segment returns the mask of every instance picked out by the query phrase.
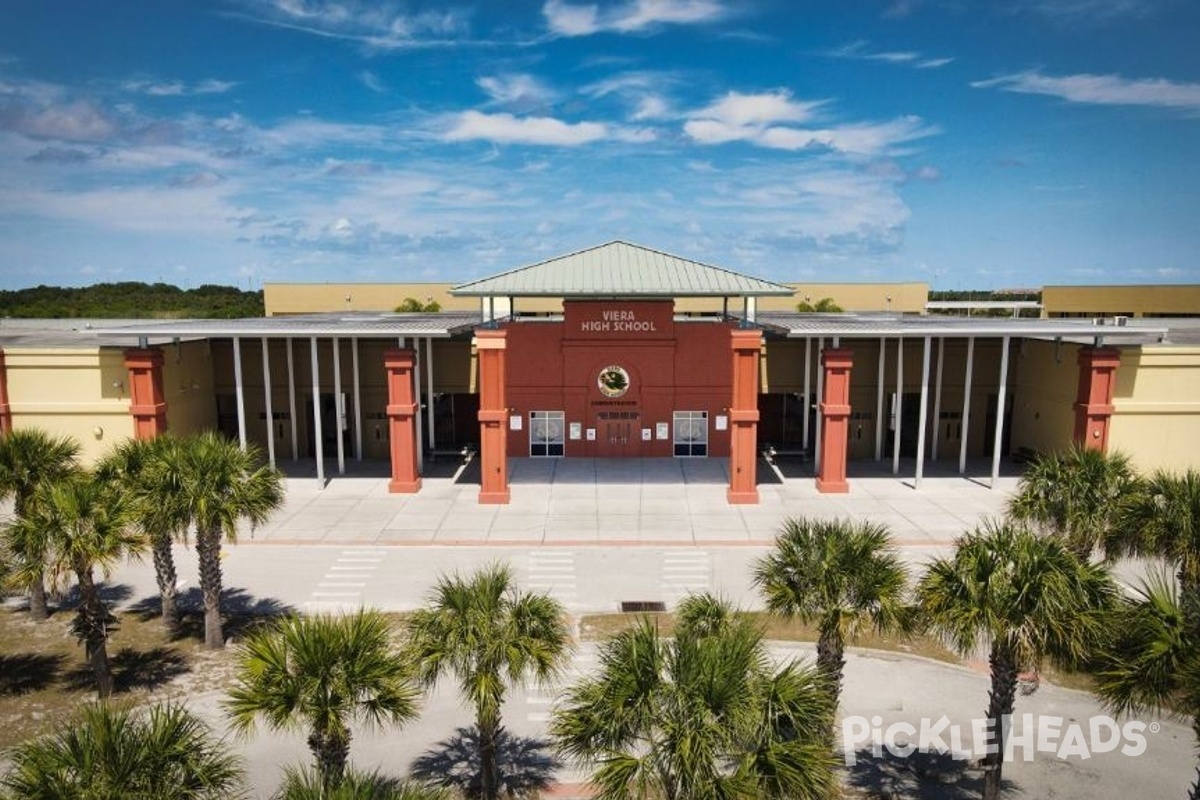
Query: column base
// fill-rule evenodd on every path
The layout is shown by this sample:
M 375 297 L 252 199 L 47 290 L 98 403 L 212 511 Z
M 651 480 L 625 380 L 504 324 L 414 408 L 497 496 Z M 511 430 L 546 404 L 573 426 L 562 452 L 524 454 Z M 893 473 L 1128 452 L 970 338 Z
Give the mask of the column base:
M 840 480 L 824 480 L 817 476 L 815 483 L 817 491 L 821 493 L 849 493 L 850 489 L 848 482 L 844 479 Z
M 745 491 L 735 491 L 730 488 L 727 492 L 727 502 L 732 505 L 747 504 L 759 504 L 759 495 L 757 490 Z
M 494 491 L 486 492 L 481 490 L 478 496 L 478 504 L 483 505 L 506 505 L 510 503 L 511 495 L 510 490 L 506 489 L 501 491 Z
M 388 489 L 389 493 L 396 493 L 409 494 L 416 493 L 420 490 L 422 482 L 420 478 L 413 481 L 390 480 L 388 484 Z

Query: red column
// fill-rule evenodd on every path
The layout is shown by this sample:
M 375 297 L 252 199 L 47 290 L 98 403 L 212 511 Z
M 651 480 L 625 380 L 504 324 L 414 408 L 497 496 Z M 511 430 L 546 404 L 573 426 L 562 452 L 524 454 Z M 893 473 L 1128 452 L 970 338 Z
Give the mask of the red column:
M 12 430 L 12 425 L 11 410 L 8 397 L 7 384 L 7 371 L 4 351 L 0 348 L 0 434 L 9 434 Z
M 130 412 L 134 420 L 134 439 L 151 439 L 167 430 L 167 408 L 163 388 L 163 354 L 160 348 L 137 348 L 124 350 L 124 360 L 129 373 Z
M 480 409 L 478 415 L 481 429 L 480 436 L 481 488 L 478 499 L 479 504 L 509 504 L 510 490 L 507 481 L 507 430 L 508 409 L 506 398 L 506 376 L 505 369 L 506 331 L 502 329 L 479 329 L 474 332 L 479 366 Z
M 390 493 L 417 493 L 421 486 L 421 479 L 418 473 L 418 461 L 416 431 L 418 409 L 414 392 L 414 380 L 415 352 L 411 349 L 388 349 L 382 354 L 388 387 L 388 404 L 386 410 L 388 416 L 391 466 L 391 478 L 388 485 Z
M 1112 404 L 1117 369 L 1120 363 L 1120 352 L 1114 348 L 1082 347 L 1079 352 L 1079 380 L 1077 398 L 1075 405 L 1076 419 L 1073 439 L 1075 443 L 1089 449 L 1107 452 L 1109 424 L 1114 408 Z
M 761 331 L 735 328 L 731 332 L 732 366 L 732 399 L 729 411 L 730 437 L 729 487 L 726 500 L 731 504 L 757 504 L 759 500 L 756 483 L 758 402 L 758 371 L 762 340 Z
M 824 348 L 821 354 L 821 363 L 824 370 L 824 394 L 820 401 L 819 410 L 822 415 L 821 448 L 819 471 L 816 481 L 817 491 L 824 493 L 848 493 L 847 472 L 848 431 L 851 408 L 849 402 L 850 375 L 853 362 L 852 351 L 842 348 Z

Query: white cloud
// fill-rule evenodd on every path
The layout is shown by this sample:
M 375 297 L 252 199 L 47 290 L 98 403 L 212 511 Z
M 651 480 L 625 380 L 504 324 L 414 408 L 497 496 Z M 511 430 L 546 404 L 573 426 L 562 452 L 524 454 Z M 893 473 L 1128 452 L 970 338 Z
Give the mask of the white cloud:
M 0 103 L 0 130 L 10 130 L 32 138 L 74 141 L 100 141 L 113 136 L 118 130 L 116 123 L 97 106 L 88 101 L 81 100 L 68 103 L 37 107 L 21 102 Z
M 942 57 L 927 57 L 917 51 L 873 51 L 869 49 L 869 43 L 862 39 L 824 53 L 829 57 L 849 60 L 872 61 L 900 65 L 905 65 L 920 69 L 930 69 L 939 68 L 953 62 L 954 58 Z
M 737 92 L 729 92 L 723 97 L 706 107 L 687 115 L 693 119 L 714 122 L 733 128 L 751 127 L 779 122 L 802 122 L 812 119 L 815 111 L 824 101 L 801 102 L 793 101 L 790 92 L 783 90 L 754 94 L 744 94 Z
M 506 106 L 524 106 L 543 105 L 554 100 L 556 92 L 532 75 L 521 73 L 509 73 L 497 75 L 481 77 L 476 80 L 476 84 L 487 93 L 493 103 Z
M 582 36 L 603 32 L 634 33 L 665 24 L 694 24 L 714 21 L 727 15 L 729 11 L 720 0 L 628 0 L 622 3 L 588 4 L 581 5 L 558 0 L 547 0 L 542 10 L 551 33 L 563 36 Z
M 938 133 L 937 127 L 927 125 L 918 117 L 911 115 L 880 123 L 857 123 L 821 128 L 803 128 L 782 126 L 734 125 L 722 121 L 705 119 L 689 120 L 684 127 L 685 133 L 698 143 L 711 145 L 737 141 L 745 141 L 766 148 L 794 151 L 809 148 L 824 148 L 855 156 L 874 156 L 890 152 L 895 146 Z
M 1148 79 L 1129 79 L 1116 75 L 1081 74 L 1062 76 L 1047 76 L 1034 70 L 971 83 L 975 88 L 997 88 L 1012 92 L 1053 96 L 1077 103 L 1108 105 L 1128 105 L 1173 108 L 1195 113 L 1200 111 L 1200 83 L 1180 83 L 1160 78 Z
M 663 119 L 673 115 L 669 104 L 663 97 L 656 95 L 647 95 L 640 99 L 637 107 L 629 119 L 636 121 Z
M 454 117 L 454 125 L 441 137 L 447 141 L 488 140 L 499 143 L 562 146 L 577 146 L 606 138 L 609 134 L 608 128 L 602 123 L 590 122 L 568 123 L 551 117 L 517 117 L 508 113 L 488 114 L 472 110 L 460 113 Z
M 697 143 L 711 145 L 742 141 L 771 149 L 798 150 L 812 147 L 825 148 L 851 155 L 880 155 L 888 152 L 896 145 L 937 133 L 936 128 L 927 125 L 917 116 L 907 116 L 880 123 L 855 123 L 816 128 L 800 126 L 813 121 L 817 110 L 825 101 L 794 101 L 786 90 L 774 92 L 757 94 L 729 93 L 706 107 L 690 113 L 684 127 L 684 133 Z
M 363 70 L 357 74 L 357 78 L 362 85 L 374 92 L 382 94 L 387 93 L 388 89 L 386 85 L 378 75 L 369 70 Z
M 139 79 L 124 81 L 120 87 L 127 92 L 138 93 L 158 97 L 167 97 L 193 95 L 218 94 L 227 92 L 237 86 L 237 82 L 208 79 L 190 85 L 180 80 L 162 81 Z
M 265 24 L 296 30 L 319 36 L 357 42 L 372 48 L 391 49 L 458 44 L 465 31 L 465 20 L 458 11 L 428 11 L 416 14 L 408 14 L 398 11 L 389 3 L 375 3 L 364 0 L 242 0 L 245 10 L 240 16 Z

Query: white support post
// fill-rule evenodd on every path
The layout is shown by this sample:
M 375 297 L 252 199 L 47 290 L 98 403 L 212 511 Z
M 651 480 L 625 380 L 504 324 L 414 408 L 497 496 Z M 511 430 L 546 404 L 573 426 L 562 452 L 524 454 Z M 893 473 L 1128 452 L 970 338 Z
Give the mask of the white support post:
M 896 387 L 895 400 L 893 407 L 894 421 L 893 440 L 893 474 L 898 475 L 899 471 L 903 386 L 903 338 L 897 337 L 897 346 Z
M 1009 358 L 1009 337 L 1002 337 L 1002 348 L 999 389 L 997 399 L 996 422 L 992 458 L 992 466 L 990 488 L 995 488 L 999 474 L 1007 389 L 1007 377 Z
M 262 360 L 264 380 L 265 408 L 266 425 L 267 429 L 268 459 L 270 466 L 274 467 L 276 463 L 275 450 L 275 430 L 273 414 L 272 382 L 270 366 L 269 343 L 268 337 L 263 336 L 262 341 Z
M 931 457 L 935 462 L 938 458 L 939 444 L 941 425 L 942 393 L 944 360 L 946 345 L 946 338 L 941 336 L 938 340 L 938 354 L 936 370 L 933 420 L 934 424 L 933 429 Z
M 814 462 L 814 475 L 819 473 L 822 454 L 821 442 L 823 422 L 822 418 L 821 405 L 823 401 L 824 369 L 821 358 L 824 348 L 824 338 L 819 338 L 817 350 L 817 394 L 815 427 Z
M 354 405 L 355 444 L 355 459 L 361 462 L 363 458 L 363 436 L 360 371 L 358 341 L 357 336 L 351 339 L 352 345 L 352 362 Z
M 298 426 L 296 396 L 293 339 L 289 337 L 286 341 L 286 347 L 288 382 L 290 429 L 291 435 L 293 461 L 299 461 Z
M 334 385 L 334 403 L 335 417 L 334 421 L 336 440 L 336 447 L 338 474 L 345 475 L 345 452 L 343 430 L 343 420 L 346 412 L 342 400 L 342 387 L 340 353 L 340 339 L 334 336 L 331 340 L 333 351 Z
M 314 424 L 314 447 L 317 479 L 322 489 L 325 485 L 324 458 L 320 395 L 320 384 L 317 336 L 310 339 L 312 385 L 312 401 Z
M 916 469 L 914 483 L 914 488 L 918 488 L 923 478 L 925 443 L 927 428 L 930 360 L 932 340 L 930 336 L 924 337 L 920 406 L 918 428 L 918 440 L 916 456 Z
M 806 336 L 805 341 L 805 359 L 803 388 L 804 392 L 802 407 L 803 416 L 802 421 L 802 448 L 807 451 L 810 441 L 810 424 L 809 420 L 810 414 L 811 382 L 812 339 Z
M 244 385 L 240 341 L 240 338 L 235 336 L 232 340 L 233 347 L 237 414 L 239 442 L 240 447 L 245 450 L 247 446 L 247 438 L 245 412 Z
M 886 337 L 881 337 L 879 341 L 878 371 L 877 384 L 877 398 L 875 428 L 875 461 L 881 461 L 883 456 L 884 410 L 884 393 L 886 342 Z
M 968 337 L 967 360 L 966 359 L 964 394 L 961 418 L 959 465 L 959 475 L 965 475 L 971 401 L 973 364 L 975 337 Z
M 426 386 L 427 408 L 428 448 L 431 452 L 435 449 L 435 413 L 432 344 L 432 337 L 426 337 Z
M 418 474 L 423 474 L 423 455 L 424 451 L 423 436 L 423 427 L 421 423 L 421 342 L 419 337 L 413 337 L 412 341 L 414 356 L 414 363 L 411 377 L 413 386 L 413 394 L 416 406 L 414 424 L 416 442 Z

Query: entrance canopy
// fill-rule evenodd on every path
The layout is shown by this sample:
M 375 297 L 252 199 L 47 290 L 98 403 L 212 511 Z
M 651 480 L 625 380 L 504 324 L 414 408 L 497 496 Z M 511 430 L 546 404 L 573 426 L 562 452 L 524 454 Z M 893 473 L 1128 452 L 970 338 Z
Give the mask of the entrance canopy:
M 1108 339 L 1127 344 L 1158 343 L 1169 332 L 1166 326 L 1127 326 L 1113 324 L 1111 320 L 1073 319 L 1058 319 L 921 316 L 877 314 L 828 314 L 759 312 L 756 322 L 768 332 L 788 338 L 909 338 L 1002 337 L 1056 339 L 1101 344 Z
M 790 287 L 620 241 L 613 241 L 602 245 L 548 260 L 454 287 L 450 293 L 456 296 L 501 297 L 623 298 L 740 297 L 791 296 L 795 290 Z

